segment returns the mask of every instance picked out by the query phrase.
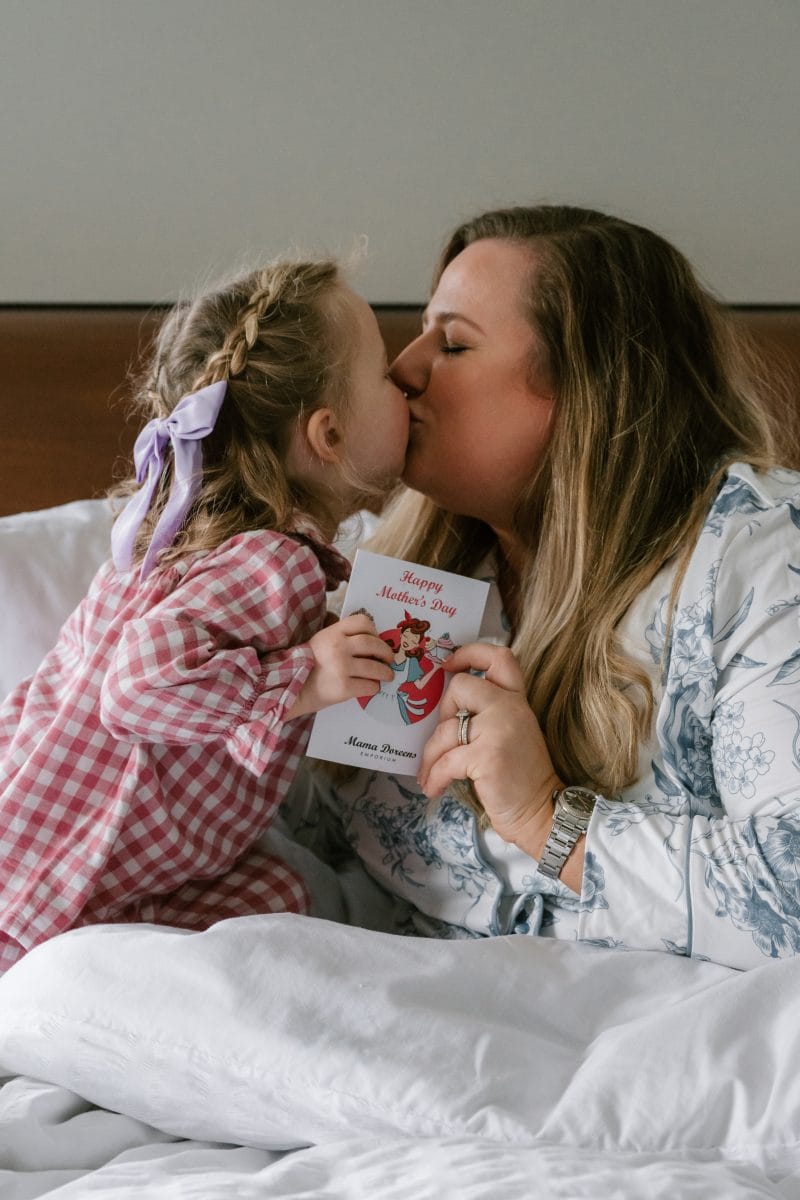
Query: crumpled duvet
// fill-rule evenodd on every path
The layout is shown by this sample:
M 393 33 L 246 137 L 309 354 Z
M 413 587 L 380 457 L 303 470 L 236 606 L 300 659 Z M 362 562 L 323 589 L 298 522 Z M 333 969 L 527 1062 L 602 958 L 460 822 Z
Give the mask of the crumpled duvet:
M 611 951 L 542 939 L 502 938 L 452 942 L 405 938 L 310 918 L 282 915 L 225 921 L 198 935 L 152 926 L 105 926 L 72 931 L 36 949 L 0 979 L 0 1127 L 0 1199 L 42 1196 L 342 1197 L 586 1197 L 800 1196 L 800 958 L 745 972 L 657 953 Z

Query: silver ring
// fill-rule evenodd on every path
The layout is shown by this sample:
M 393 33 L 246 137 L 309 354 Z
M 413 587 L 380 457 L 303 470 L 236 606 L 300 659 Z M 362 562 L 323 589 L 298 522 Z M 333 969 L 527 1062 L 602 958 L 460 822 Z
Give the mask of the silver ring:
M 458 721 L 458 729 L 457 738 L 459 746 L 464 746 L 469 744 L 469 727 L 470 721 L 473 715 L 469 710 L 463 709 L 459 709 L 456 714 Z

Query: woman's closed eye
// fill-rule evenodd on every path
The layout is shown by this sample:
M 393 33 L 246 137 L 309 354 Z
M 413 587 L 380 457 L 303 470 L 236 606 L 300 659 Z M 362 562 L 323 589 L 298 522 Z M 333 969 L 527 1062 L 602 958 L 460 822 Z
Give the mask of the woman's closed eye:
M 455 355 L 464 352 L 467 348 L 466 346 L 459 343 L 451 342 L 443 342 L 442 349 L 443 353 L 450 355 Z

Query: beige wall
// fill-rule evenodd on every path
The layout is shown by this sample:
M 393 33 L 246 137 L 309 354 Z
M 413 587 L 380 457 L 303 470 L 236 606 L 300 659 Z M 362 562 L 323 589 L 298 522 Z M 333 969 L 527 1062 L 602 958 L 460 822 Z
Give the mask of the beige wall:
M 357 283 L 372 301 L 414 302 L 425 296 L 433 257 L 448 226 L 487 205 L 544 199 L 593 204 L 651 225 L 682 246 L 725 300 L 761 303 L 800 302 L 800 3 L 796 0 L 0 0 L 0 302 L 45 301 L 97 302 L 165 300 L 206 274 L 253 255 L 278 252 L 291 242 L 310 249 L 346 250 L 366 234 L 370 251 Z

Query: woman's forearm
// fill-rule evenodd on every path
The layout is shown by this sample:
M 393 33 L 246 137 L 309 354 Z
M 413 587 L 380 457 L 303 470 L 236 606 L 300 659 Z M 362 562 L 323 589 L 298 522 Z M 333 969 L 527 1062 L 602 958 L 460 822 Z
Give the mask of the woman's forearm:
M 514 844 L 538 863 L 541 858 L 552 827 L 554 808 L 552 799 L 538 810 L 530 827 L 523 830 L 513 838 Z M 586 836 L 581 834 L 570 852 L 559 874 L 559 880 L 577 894 L 581 894 L 584 863 Z

